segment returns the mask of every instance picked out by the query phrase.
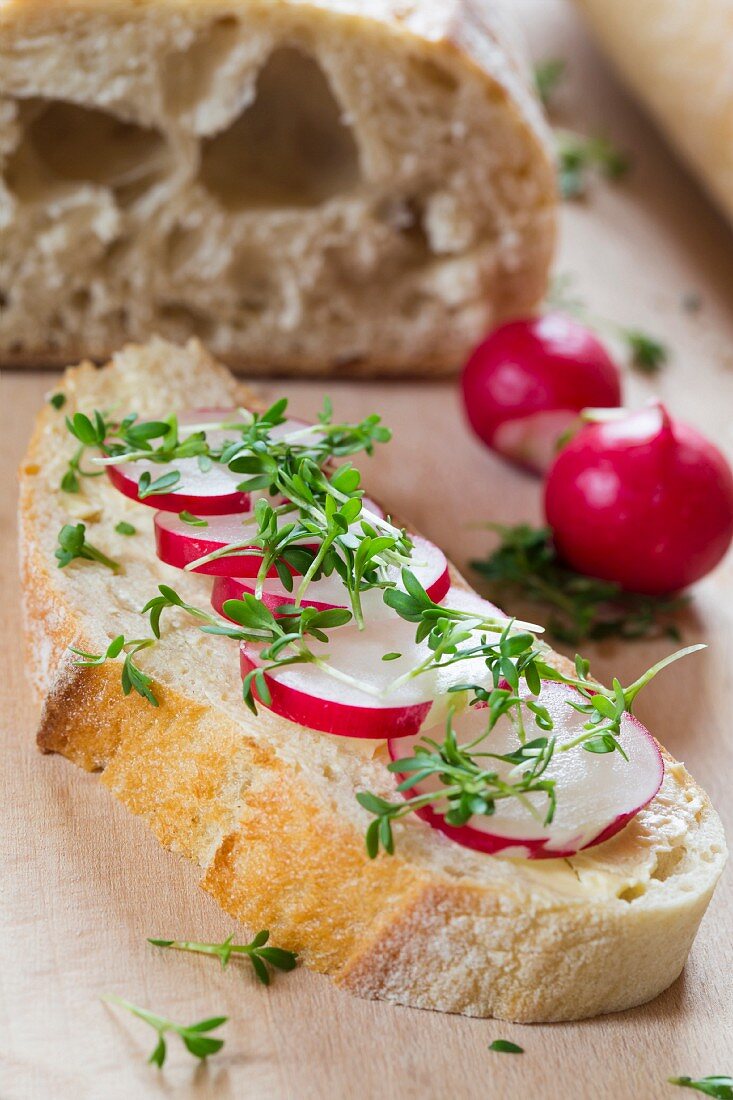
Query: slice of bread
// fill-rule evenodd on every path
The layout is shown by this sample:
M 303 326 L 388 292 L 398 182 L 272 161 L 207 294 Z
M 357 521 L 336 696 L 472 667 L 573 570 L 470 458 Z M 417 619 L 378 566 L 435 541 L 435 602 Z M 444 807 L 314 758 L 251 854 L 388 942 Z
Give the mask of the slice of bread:
M 103 478 L 84 479 L 82 495 L 62 494 L 57 485 L 75 443 L 64 427 L 64 414 L 99 407 L 149 416 L 196 405 L 221 406 L 248 400 L 248 394 L 193 341 L 183 349 L 157 340 L 145 347 L 127 347 L 102 371 L 85 364 L 68 372 L 60 389 L 68 398 L 64 410 L 43 409 L 23 467 L 20 518 L 29 666 L 43 705 L 38 744 L 92 771 L 132 812 L 143 815 L 164 845 L 201 865 L 204 886 L 231 915 L 252 927 L 270 927 L 275 943 L 299 951 L 305 962 L 355 993 L 422 1007 L 523 1021 L 572 1019 L 633 1006 L 654 997 L 679 975 L 725 859 L 725 844 L 718 815 L 683 766 L 667 757 L 666 777 L 658 796 L 614 839 L 567 860 L 528 861 L 488 856 L 460 847 L 414 817 L 397 826 L 396 855 L 367 859 L 363 838 L 369 818 L 355 800 L 359 789 L 393 796 L 395 780 L 387 770 L 383 746 L 315 733 L 261 710 L 256 719 L 242 704 L 237 644 L 201 633 L 186 616 L 168 618 L 160 644 L 139 654 L 140 665 L 154 680 L 160 707 L 121 693 L 119 662 L 79 669 L 67 646 L 100 653 L 120 633 L 135 638 L 148 634 L 140 609 L 165 581 L 192 603 L 207 607 L 211 580 L 176 571 L 155 559 L 152 535 L 153 509 L 128 501 Z M 124 565 L 118 576 L 87 560 L 57 569 L 54 554 L 59 527 L 70 520 L 84 520 L 91 542 Z M 115 525 L 124 518 L 139 531 L 132 538 L 116 534 Z
M 5 0 L 0 6 L 0 362 L 61 366 L 84 356 L 105 358 L 124 341 L 159 333 L 171 339 L 204 338 L 219 357 L 250 372 L 431 374 L 452 369 L 495 321 L 530 308 L 543 294 L 554 240 L 555 186 L 544 125 L 503 0 L 280 0 Z

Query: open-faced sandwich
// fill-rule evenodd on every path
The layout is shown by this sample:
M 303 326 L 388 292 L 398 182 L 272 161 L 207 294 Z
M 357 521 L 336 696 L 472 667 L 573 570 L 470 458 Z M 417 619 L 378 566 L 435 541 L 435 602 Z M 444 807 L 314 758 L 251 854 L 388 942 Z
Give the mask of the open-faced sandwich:
M 21 532 L 30 666 L 43 706 L 38 744 L 94 772 L 126 806 L 145 817 L 163 844 L 201 865 L 204 886 L 228 912 L 252 927 L 267 926 L 281 944 L 355 993 L 416 1006 L 524 1021 L 564 1020 L 626 1008 L 653 997 L 678 977 L 726 856 L 721 825 L 704 792 L 631 713 L 636 695 L 666 662 L 627 685 L 600 686 L 581 657 L 572 665 L 549 650 L 537 625 L 512 620 L 471 590 L 438 548 L 363 493 L 358 457 L 388 443 L 389 433 L 375 415 L 344 425 L 327 404 L 315 424 L 292 417 L 284 399 L 265 409 L 195 342 L 182 348 L 157 340 L 144 347 L 127 347 L 102 371 L 85 364 L 69 371 L 40 418 L 22 469 Z

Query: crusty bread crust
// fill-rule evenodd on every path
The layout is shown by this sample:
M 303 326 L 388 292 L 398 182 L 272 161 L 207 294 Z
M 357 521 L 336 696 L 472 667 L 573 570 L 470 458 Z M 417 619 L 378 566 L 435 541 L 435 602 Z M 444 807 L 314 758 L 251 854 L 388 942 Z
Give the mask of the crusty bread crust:
M 179 661 L 204 636 L 184 623 L 167 626 L 155 665 L 145 667 L 154 677 L 160 707 L 121 694 L 118 663 L 80 670 L 66 648 L 71 644 L 97 652 L 108 627 L 116 634 L 138 620 L 117 608 L 111 628 L 98 602 L 105 588 L 113 602 L 116 580 L 83 562 L 59 572 L 52 559 L 54 533 L 67 518 L 64 496 L 54 491 L 53 456 L 70 450 L 57 411 L 42 411 L 22 469 L 20 524 L 29 667 L 39 695 L 45 695 L 38 739 L 43 752 L 59 752 L 84 769 L 101 772 L 101 781 L 133 812 L 143 815 L 163 845 L 201 865 L 204 886 L 226 911 L 251 927 L 268 926 L 279 945 L 298 951 L 308 966 L 328 973 L 353 993 L 421 1007 L 528 1022 L 573 1019 L 641 1004 L 668 986 L 680 972 L 726 856 L 721 824 L 709 801 L 682 766 L 668 758 L 665 783 L 656 799 L 616 838 L 573 859 L 534 863 L 468 853 L 415 819 L 400 827 L 395 857 L 366 858 L 363 836 L 367 817 L 355 803 L 354 791 L 365 787 L 388 794 L 395 786 L 378 752 L 372 760 L 359 746 L 310 732 L 263 711 L 256 719 L 212 680 L 200 681 L 200 665 L 221 664 L 223 683 L 238 669 L 226 639 L 207 640 L 207 660 Z M 125 402 L 136 371 L 148 382 L 143 415 L 209 395 L 216 402 L 248 399 L 194 344 L 182 350 L 158 342 L 144 349 L 126 349 L 116 364 L 96 373 L 87 365 L 66 374 L 67 412 L 116 395 Z M 105 512 L 94 525 L 95 540 L 108 550 L 111 527 L 132 507 L 142 529 L 147 512 L 96 481 L 89 490 L 91 510 L 103 499 Z M 161 578 L 151 550 L 138 549 L 141 560 L 126 560 L 124 582 L 136 610 Z M 182 377 L 196 379 L 185 396 L 172 391 Z
M 548 134 L 505 0 L 282 0 L 5 0 L 0 11 L 0 361 L 11 366 L 64 365 L 82 356 L 104 361 L 121 343 L 161 333 L 171 339 L 205 338 L 221 359 L 246 373 L 434 376 L 454 371 L 491 325 L 531 309 L 543 295 L 555 240 L 556 194 Z M 343 182 L 320 150 L 327 195 L 311 202 L 298 192 L 299 163 L 288 173 L 290 193 L 230 199 L 204 174 L 205 150 L 221 139 L 228 150 L 215 171 L 241 181 L 261 170 L 239 166 L 226 142 L 260 95 L 258 81 L 281 51 L 311 59 L 313 67 L 285 98 L 309 100 L 319 72 L 335 97 L 330 127 L 348 123 L 354 143 L 354 179 Z M 132 167 L 125 159 L 125 140 L 134 150 Z M 123 159 L 116 174 L 112 163 L 121 146 Z M 98 163 L 83 154 L 94 147 Z

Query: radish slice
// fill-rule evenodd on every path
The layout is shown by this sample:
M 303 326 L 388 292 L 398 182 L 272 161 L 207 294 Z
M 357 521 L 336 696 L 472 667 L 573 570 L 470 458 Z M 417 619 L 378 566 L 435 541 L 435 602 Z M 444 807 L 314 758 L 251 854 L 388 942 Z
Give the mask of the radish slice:
M 379 705 L 374 698 L 354 688 L 348 688 L 336 681 L 324 676 L 329 682 L 321 697 L 313 693 L 320 687 L 309 683 L 307 677 L 292 677 L 292 671 L 300 666 L 292 666 L 287 682 L 283 674 L 265 674 L 271 698 L 266 707 L 278 715 L 307 728 L 346 737 L 384 740 L 390 731 L 397 731 L 403 736 L 420 729 L 431 707 L 431 700 L 409 703 L 403 701 L 396 706 Z M 256 651 L 247 642 L 240 643 L 240 663 L 243 677 L 258 664 Z M 325 691 L 339 683 L 339 698 L 325 696 Z M 254 688 L 255 697 L 263 704 Z M 304 691 L 299 684 L 305 685 Z
M 635 717 L 626 713 L 621 723 L 620 743 L 629 757 L 628 762 L 617 752 L 599 755 L 577 747 L 563 753 L 558 749 L 581 734 L 585 717 L 567 704 L 583 699 L 574 688 L 545 680 L 538 700 L 553 717 L 557 748 L 542 778 L 554 779 L 557 804 L 552 823 L 543 825 L 547 807 L 546 796 L 539 791 L 525 796 L 538 812 L 538 821 L 516 797 L 497 801 L 494 816 L 473 816 L 465 826 L 451 826 L 431 805 L 415 811 L 423 820 L 462 846 L 488 853 L 528 859 L 564 858 L 608 839 L 623 828 L 657 793 L 664 777 L 664 762 L 654 737 Z M 515 727 L 508 717 L 502 718 L 479 750 L 503 755 L 515 751 L 519 744 Z M 486 719 L 481 710 L 470 709 L 453 720 L 459 744 L 475 740 L 486 728 Z M 410 757 L 419 738 L 390 738 L 388 746 L 392 761 Z M 431 777 L 404 793 L 405 798 L 442 789 L 438 778 Z M 549 735 L 538 727 L 533 713 L 525 710 L 526 741 Z M 484 767 L 495 768 L 501 779 L 506 779 L 514 765 L 485 758 Z
M 265 705 L 279 715 L 312 729 L 344 736 L 374 739 L 408 736 L 443 720 L 452 697 L 446 694 L 452 684 L 467 682 L 486 683 L 489 677 L 485 662 L 480 658 L 423 673 L 388 691 L 396 679 L 416 666 L 430 654 L 427 642 L 415 643 L 416 625 L 395 616 L 387 621 L 368 618 L 362 631 L 352 624 L 334 630 L 325 644 L 309 638 L 309 646 L 317 657 L 328 658 L 329 665 L 342 676 L 353 677 L 357 683 L 353 684 L 332 676 L 314 664 L 294 665 L 264 673 L 272 700 Z M 495 615 L 494 607 L 474 594 L 452 587 L 445 598 L 449 607 Z M 259 645 L 242 641 L 240 650 L 242 676 L 261 664 Z M 398 652 L 399 658 L 385 662 L 382 658 L 386 652 Z
M 189 511 L 200 516 L 216 516 L 232 513 L 241 513 L 250 509 L 252 501 L 251 494 L 236 488 L 247 476 L 229 470 L 227 466 L 214 461 L 208 469 L 202 470 L 196 457 L 159 464 L 142 459 L 133 462 L 107 465 L 106 470 L 113 485 L 126 496 L 152 507 L 169 512 Z M 194 410 L 179 417 L 181 438 L 185 438 L 194 427 L 200 429 L 208 423 L 216 424 L 229 417 L 233 422 L 241 419 L 237 410 Z M 170 491 L 139 498 L 139 479 L 146 471 L 153 482 L 169 473 L 180 472 L 180 479 Z M 206 432 L 207 441 L 217 447 L 227 441 L 234 441 L 237 437 L 237 429 L 223 430 L 212 429 Z M 299 420 L 289 420 L 272 430 L 271 435 L 275 440 L 309 425 Z M 241 420 L 243 428 L 247 422 Z
M 195 526 L 166 511 L 156 513 L 154 521 L 157 554 L 162 561 L 177 568 L 183 569 L 202 558 L 231 544 L 240 543 L 256 534 L 257 524 L 252 513 L 215 516 L 209 519 L 206 527 Z M 197 566 L 191 571 L 208 575 L 252 578 L 257 577 L 262 560 L 262 553 L 258 547 L 244 548 L 242 553 L 231 554 Z M 365 497 L 363 503 L 365 508 L 382 518 L 384 512 L 375 502 Z M 292 522 L 298 513 L 282 516 L 282 523 Z M 317 546 L 304 540 L 298 544 L 308 546 L 315 551 Z M 269 571 L 269 577 L 277 577 L 274 568 Z M 238 595 L 224 598 L 241 598 L 241 589 Z M 280 497 L 272 503 L 281 503 Z
M 584 408 L 621 405 L 620 372 L 594 333 L 576 320 L 562 313 L 545 313 L 538 316 L 514 320 L 495 329 L 473 352 L 465 365 L 462 377 L 462 389 L 467 418 L 479 438 L 505 458 L 538 473 L 545 471 L 556 454 L 558 442 Z
M 496 428 L 493 439 L 493 448 L 501 455 L 519 465 L 537 473 L 548 470 L 558 453 L 558 443 L 569 430 L 580 423 L 579 414 L 571 410 L 549 410 L 520 418 L 507 420 Z
M 165 563 L 182 570 L 191 563 L 231 544 L 240 542 L 256 534 L 257 524 L 252 513 L 224 515 L 209 518 L 206 527 L 196 526 L 187 523 L 178 516 L 168 512 L 158 512 L 154 519 L 154 525 L 157 555 Z M 245 553 L 229 555 L 195 567 L 193 572 L 220 577 L 227 576 L 256 577 L 262 561 L 260 549 L 254 555 Z
M 410 567 L 432 600 L 440 603 L 451 585 L 447 561 L 444 554 L 433 544 L 418 536 L 414 536 L 414 564 Z M 341 607 L 350 607 L 348 593 L 340 577 L 335 574 L 310 583 L 301 602 L 302 606 L 313 607 L 320 611 Z M 295 605 L 298 584 L 297 580 L 290 593 L 278 578 L 271 576 L 264 584 L 260 600 L 273 612 L 279 607 Z M 226 599 L 241 599 L 244 593 L 256 594 L 256 581 L 251 577 L 227 584 L 220 576 L 212 592 L 212 605 L 221 613 L 221 606 Z M 384 603 L 382 590 L 372 589 L 362 594 L 362 606 L 366 617 L 388 617 L 395 613 Z M 385 578 L 402 588 L 399 568 L 391 566 L 385 571 Z
M 237 490 L 236 486 L 244 479 L 241 474 L 234 474 L 226 467 L 216 462 L 205 472 L 199 468 L 196 458 L 186 458 L 173 463 L 156 464 L 143 460 L 121 466 L 107 466 L 106 471 L 111 482 L 123 495 L 144 504 L 170 512 L 188 511 L 205 516 L 247 511 L 251 505 L 250 493 Z M 180 472 L 180 489 L 151 495 L 141 499 L 138 492 L 139 480 L 145 470 L 149 472 L 153 481 L 173 471 Z
M 222 607 L 227 600 L 241 600 L 245 594 L 255 594 L 257 580 L 253 577 L 217 576 L 212 587 L 211 602 L 213 609 L 224 618 L 228 618 Z M 281 607 L 294 605 L 298 581 L 295 577 L 293 592 L 288 593 L 277 577 L 275 571 L 271 570 L 268 579 L 263 586 L 261 601 L 274 614 Z M 305 596 L 301 602 L 301 606 L 314 608 L 319 611 L 329 610 L 334 607 L 348 607 L 346 595 L 340 596 L 341 603 L 332 602 L 325 603 L 313 598 L 313 592 L 318 590 L 321 582 L 314 582 L 309 585 Z M 339 580 L 338 581 L 341 593 L 347 592 Z

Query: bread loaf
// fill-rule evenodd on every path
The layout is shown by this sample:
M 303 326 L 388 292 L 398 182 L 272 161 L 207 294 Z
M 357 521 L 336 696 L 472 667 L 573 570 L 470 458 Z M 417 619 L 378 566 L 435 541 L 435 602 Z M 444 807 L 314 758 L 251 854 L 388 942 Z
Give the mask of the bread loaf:
M 527 309 L 542 296 L 553 243 L 555 194 L 543 122 L 502 0 L 278 0 L 7 0 L 0 4 L 0 361 L 16 365 L 66 363 L 81 356 L 104 357 L 124 340 L 158 333 L 178 340 L 197 334 L 220 356 L 249 372 L 433 373 L 450 370 L 495 320 Z
M 203 608 L 209 600 L 210 580 L 163 565 L 153 552 L 153 510 L 128 500 L 104 478 L 83 478 L 82 494 L 61 493 L 58 483 L 76 443 L 64 427 L 64 415 L 96 408 L 136 409 L 143 418 L 197 405 L 226 407 L 252 398 L 194 342 L 180 349 L 157 340 L 144 348 L 128 347 L 101 371 L 87 364 L 68 372 L 60 389 L 67 399 L 62 411 L 49 406 L 41 413 L 22 471 L 20 519 L 29 665 L 43 707 L 39 745 L 93 772 L 131 811 L 144 817 L 163 845 L 199 864 L 205 887 L 230 914 L 254 928 L 269 927 L 275 940 L 354 993 L 420 1007 L 529 1022 L 573 1019 L 641 1004 L 678 977 L 725 860 L 725 844 L 718 815 L 683 766 L 667 756 L 664 782 L 656 797 L 614 838 L 567 859 L 535 861 L 489 856 L 458 845 L 412 815 L 399 825 L 396 855 L 368 859 L 363 840 L 369 817 L 354 796 L 363 789 L 394 798 L 395 783 L 383 743 L 315 733 L 262 708 L 256 718 L 243 705 L 236 643 L 203 633 L 183 613 L 169 616 L 159 644 L 138 654 L 141 668 L 154 679 L 158 708 L 136 695 L 122 696 L 119 661 L 80 669 L 67 646 L 99 654 L 120 632 L 134 639 L 147 629 L 139 611 L 161 583 L 174 584 L 184 599 Z M 85 560 L 58 570 L 53 554 L 62 523 L 86 522 L 91 542 L 124 566 L 118 575 Z M 119 521 L 132 522 L 138 533 L 132 538 L 115 532 Z M 119 852 L 120 860 L 135 861 L 133 850 Z
M 671 143 L 694 170 L 728 219 L 733 221 L 733 88 L 729 77 L 733 68 L 733 7 L 729 0 L 577 0 L 602 45 L 626 82 L 659 123 Z

